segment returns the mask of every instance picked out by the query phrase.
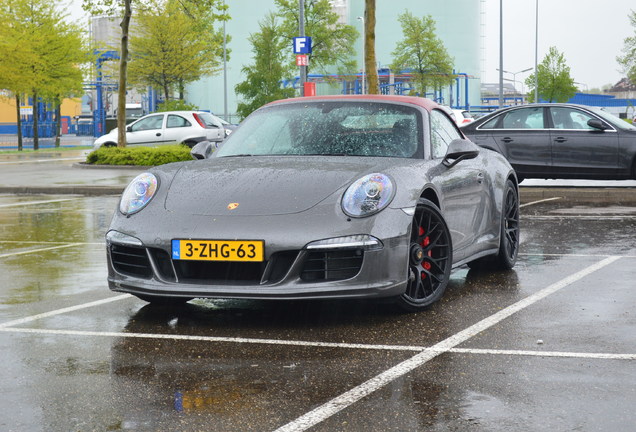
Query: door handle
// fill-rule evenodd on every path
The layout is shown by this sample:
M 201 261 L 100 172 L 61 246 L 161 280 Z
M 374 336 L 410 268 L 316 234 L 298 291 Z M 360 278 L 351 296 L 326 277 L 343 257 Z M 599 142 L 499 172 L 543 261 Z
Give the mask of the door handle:
M 158 136 L 161 136 L 161 134 L 162 133 L 158 132 L 157 131 L 156 136 L 160 137 Z
M 558 137 L 553 141 L 560 143 L 566 142 L 567 140 L 567 138 L 562 137 Z
M 503 141 L 505 143 L 509 143 L 513 141 L 513 139 L 509 137 L 504 137 L 506 138 L 502 138 L 501 141 Z
M 477 178 L 478 183 L 480 184 L 482 183 L 484 179 L 484 175 L 483 172 L 479 172 Z

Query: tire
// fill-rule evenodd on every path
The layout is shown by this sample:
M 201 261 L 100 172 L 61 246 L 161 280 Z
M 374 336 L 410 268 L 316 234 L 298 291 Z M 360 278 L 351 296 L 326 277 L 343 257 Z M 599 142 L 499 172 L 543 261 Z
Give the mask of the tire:
M 434 203 L 425 199 L 420 199 L 417 206 L 411 227 L 408 256 L 409 260 L 407 274 L 408 281 L 405 293 L 397 298 L 397 304 L 403 309 L 409 312 L 416 312 L 424 309 L 441 298 L 448 284 L 452 263 L 452 248 L 450 232 L 440 211 Z
M 519 235 L 520 231 L 519 224 L 519 199 L 518 190 L 512 181 L 508 179 L 503 197 L 500 234 L 500 243 L 497 255 L 482 258 L 468 263 L 469 268 L 477 270 L 486 269 L 508 270 L 513 268 L 516 263 L 519 247 Z
M 182 297 L 170 297 L 147 295 L 135 294 L 136 297 L 153 305 L 168 306 L 179 306 L 193 299 L 192 298 Z

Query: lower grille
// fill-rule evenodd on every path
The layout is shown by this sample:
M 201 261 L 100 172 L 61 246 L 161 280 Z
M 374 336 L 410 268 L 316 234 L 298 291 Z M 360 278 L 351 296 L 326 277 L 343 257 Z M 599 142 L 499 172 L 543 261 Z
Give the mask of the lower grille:
M 319 251 L 308 252 L 301 275 L 301 279 L 308 282 L 321 281 L 332 281 L 348 279 L 357 275 L 361 269 L 364 253 L 362 249 L 349 249 L 345 250 Z
M 118 272 L 122 274 L 148 279 L 152 278 L 152 270 L 148 256 L 145 248 L 118 245 L 113 243 L 110 248 L 110 254 L 114 269 Z

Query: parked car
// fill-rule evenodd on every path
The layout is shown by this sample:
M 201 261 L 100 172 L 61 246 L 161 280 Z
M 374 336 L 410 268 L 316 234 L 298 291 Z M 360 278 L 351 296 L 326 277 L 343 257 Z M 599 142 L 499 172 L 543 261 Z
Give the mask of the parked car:
M 218 144 L 224 140 L 234 127 L 230 125 L 226 127 L 221 119 L 207 112 L 197 111 L 169 111 L 149 114 L 127 125 L 127 131 L 126 135 L 127 145 L 136 146 L 151 146 L 175 144 L 184 144 L 192 147 L 198 142 L 207 140 Z M 118 138 L 117 127 L 99 138 L 94 142 L 94 150 L 103 146 L 116 146 Z
M 448 284 L 451 268 L 466 264 L 476 267 L 486 265 L 509 269 L 515 265 L 519 243 L 519 197 L 514 170 L 501 154 L 481 148 L 466 140 L 453 121 L 432 101 L 414 96 L 366 96 L 307 97 L 274 102 L 250 114 L 218 150 L 212 152 L 213 143 L 201 142 L 191 150 L 197 160 L 159 166 L 139 175 L 126 188 L 107 232 L 108 278 L 110 290 L 127 292 L 149 302 L 174 303 L 197 297 L 283 299 L 354 298 L 393 297 L 405 310 L 419 311 L 440 298 Z
M 520 179 L 527 178 L 623 179 L 636 178 L 636 128 L 625 121 L 599 108 L 572 104 L 551 103 L 516 106 L 498 110 L 467 125 L 462 128 L 463 133 L 479 146 L 495 150 L 505 156 L 515 169 Z
M 475 120 L 472 114 L 467 110 L 460 109 L 456 109 L 446 106 L 441 106 L 449 115 L 456 123 L 458 126 L 462 126 Z

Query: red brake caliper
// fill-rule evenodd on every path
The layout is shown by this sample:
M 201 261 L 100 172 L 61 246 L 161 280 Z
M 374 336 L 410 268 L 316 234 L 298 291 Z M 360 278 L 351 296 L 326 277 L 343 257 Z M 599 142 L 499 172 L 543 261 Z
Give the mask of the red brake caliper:
M 427 235 L 426 237 L 424 237 L 420 244 L 423 248 L 426 248 L 430 243 L 430 239 Z M 425 270 L 430 270 L 431 266 L 430 262 L 426 261 L 425 260 L 422 264 Z M 423 237 L 425 233 L 425 230 L 421 227 L 419 227 L 419 237 Z M 425 279 L 426 277 L 426 273 L 422 272 L 421 275 L 421 279 Z M 427 256 L 431 257 L 432 255 L 432 251 L 429 251 Z

